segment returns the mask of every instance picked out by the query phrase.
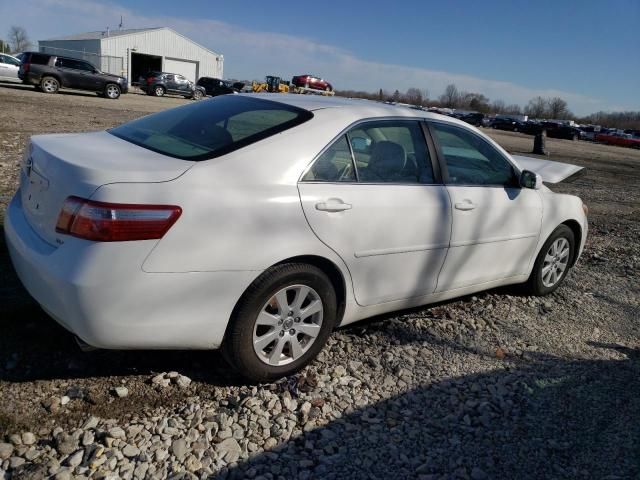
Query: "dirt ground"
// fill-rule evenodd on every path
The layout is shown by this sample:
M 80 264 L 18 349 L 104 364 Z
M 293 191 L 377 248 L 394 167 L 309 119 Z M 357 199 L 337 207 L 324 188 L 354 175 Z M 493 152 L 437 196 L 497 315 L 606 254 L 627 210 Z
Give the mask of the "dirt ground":
M 468 331 L 457 319 L 492 317 L 503 311 L 503 318 L 515 318 L 514 323 L 498 323 L 488 336 L 487 345 L 499 345 L 510 353 L 534 346 L 539 353 L 569 361 L 620 361 L 627 358 L 621 351 L 628 352 L 635 372 L 626 388 L 598 391 L 598 402 L 612 394 L 620 397 L 604 411 L 597 404 L 590 413 L 605 417 L 622 429 L 631 428 L 628 453 L 639 453 L 638 426 L 637 398 L 639 393 L 637 360 L 640 347 L 640 151 L 579 141 L 547 139 L 548 158 L 587 167 L 587 173 L 572 183 L 555 186 L 551 189 L 580 196 L 589 208 L 589 236 L 583 257 L 563 287 L 542 302 L 518 296 L 509 290 L 479 295 L 480 301 L 467 298 L 411 313 L 401 313 L 395 318 L 407 318 L 411 326 L 414 318 L 446 319 L 454 325 L 441 330 L 442 336 L 463 345 Z M 216 352 L 80 352 L 72 336 L 45 315 L 21 286 L 14 273 L 1 234 L 0 249 L 0 439 L 24 428 L 44 434 L 56 426 L 75 427 L 90 414 L 121 421 L 169 411 L 188 399 L 198 398 L 212 401 L 251 394 L 251 387 L 240 386 Z M 0 83 L 0 221 L 16 186 L 24 144 L 32 134 L 102 130 L 149 113 L 191 102 L 180 98 L 159 98 L 130 94 L 114 101 L 83 93 L 64 92 L 57 95 L 47 95 L 23 86 Z M 392 320 L 376 320 L 337 332 L 328 349 L 340 363 L 357 358 L 366 364 L 368 356 L 380 356 L 374 343 L 359 351 L 360 337 L 367 328 L 393 339 L 402 337 L 401 326 Z M 459 361 L 453 356 L 438 361 L 440 378 L 451 378 L 492 369 L 501 358 L 474 365 Z M 148 381 L 155 373 L 176 370 L 194 380 L 187 390 L 160 391 Z M 511 153 L 530 154 L 533 138 L 518 133 L 484 130 Z M 72 401 L 64 411 L 52 413 L 46 408 L 48 398 L 71 394 L 83 401 Z M 130 391 L 127 403 L 113 396 L 113 386 L 126 385 Z M 335 349 L 351 343 L 357 346 L 339 352 Z M 327 358 L 311 369 L 324 370 Z M 275 391 L 278 385 L 264 386 Z M 631 467 L 624 472 L 639 472 Z

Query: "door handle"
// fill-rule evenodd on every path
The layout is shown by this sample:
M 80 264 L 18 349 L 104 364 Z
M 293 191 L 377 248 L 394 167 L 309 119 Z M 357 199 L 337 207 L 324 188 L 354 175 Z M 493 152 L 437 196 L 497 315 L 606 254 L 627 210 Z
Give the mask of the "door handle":
M 466 199 L 461 202 L 455 203 L 455 208 L 459 210 L 466 211 L 472 210 L 476 208 L 477 204 L 474 203 L 470 200 Z
M 352 205 L 347 203 L 342 202 L 342 200 L 338 199 L 330 199 L 329 201 L 325 202 L 318 203 L 315 205 L 316 209 L 320 211 L 333 212 L 339 212 L 349 210 L 352 208 Z

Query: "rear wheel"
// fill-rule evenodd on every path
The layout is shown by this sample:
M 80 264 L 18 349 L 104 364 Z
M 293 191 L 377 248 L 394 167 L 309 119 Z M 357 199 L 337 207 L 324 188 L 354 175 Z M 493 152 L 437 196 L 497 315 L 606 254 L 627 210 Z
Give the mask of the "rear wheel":
M 543 246 L 539 253 L 530 277 L 526 285 L 527 290 L 532 294 L 540 296 L 548 294 L 552 292 L 558 288 L 565 278 L 573 261 L 575 239 L 573 231 L 565 225 L 560 225 L 550 236 Z
M 111 99 L 116 99 L 120 97 L 121 91 L 119 86 L 115 84 L 108 84 L 105 88 L 105 97 Z
M 292 374 L 310 362 L 324 346 L 336 322 L 336 294 L 328 277 L 319 268 L 306 264 L 285 264 L 274 267 L 261 275 L 244 294 L 230 322 L 222 348 L 224 356 L 233 368 L 246 378 L 256 381 L 268 381 Z
M 162 97 L 165 93 L 165 88 L 161 86 L 155 86 L 153 90 L 155 96 Z
M 59 92 L 60 85 L 57 79 L 50 76 L 46 76 L 41 79 L 40 85 L 40 89 L 45 93 L 53 94 Z

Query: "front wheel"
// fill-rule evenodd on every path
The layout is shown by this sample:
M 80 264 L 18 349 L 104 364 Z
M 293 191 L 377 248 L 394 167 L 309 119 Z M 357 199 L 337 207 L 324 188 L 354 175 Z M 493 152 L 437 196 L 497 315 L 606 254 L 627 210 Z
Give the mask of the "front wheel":
M 526 289 L 533 295 L 541 296 L 549 294 L 558 288 L 565 278 L 573 261 L 575 239 L 573 231 L 565 225 L 560 225 L 550 236 L 541 249 L 535 262 L 533 270 L 529 279 L 526 285 Z
M 201 91 L 199 90 L 195 90 L 192 97 L 195 100 L 201 100 L 203 97 L 203 95 Z
M 245 377 L 254 381 L 266 382 L 292 374 L 310 362 L 321 350 L 332 331 L 336 321 L 337 302 L 335 292 L 329 278 L 319 268 L 306 264 L 284 264 L 269 269 L 258 278 L 243 295 L 230 321 L 222 348 L 224 356 L 232 367 Z
M 113 99 L 118 99 L 121 94 L 121 90 L 119 86 L 115 84 L 108 84 L 105 88 L 105 94 L 106 98 Z

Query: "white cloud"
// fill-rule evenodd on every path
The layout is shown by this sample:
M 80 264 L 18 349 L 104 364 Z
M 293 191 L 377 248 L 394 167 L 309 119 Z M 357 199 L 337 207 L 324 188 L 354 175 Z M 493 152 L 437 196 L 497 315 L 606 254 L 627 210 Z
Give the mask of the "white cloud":
M 499 98 L 509 103 L 524 105 L 535 96 L 559 96 L 567 100 L 571 108 L 579 115 L 614 107 L 603 100 L 576 93 L 552 89 L 536 89 L 505 81 L 480 78 L 468 75 L 363 60 L 339 47 L 281 33 L 254 31 L 235 25 L 209 19 L 191 19 L 149 15 L 136 12 L 119 4 L 80 0 L 32 0 L 19 2 L 4 2 L 0 9 L 0 31 L 8 29 L 11 23 L 18 23 L 27 27 L 29 32 L 43 38 L 92 30 L 103 30 L 108 26 L 116 28 L 122 14 L 126 28 L 168 26 L 214 51 L 225 55 L 225 76 L 246 79 L 259 78 L 267 74 L 275 74 L 287 78 L 295 74 L 308 73 L 320 74 L 331 81 L 338 88 L 374 91 L 380 88 L 403 91 L 410 87 L 427 88 L 432 96 L 438 96 L 448 83 L 455 83 L 459 89 L 483 93 L 493 100 Z M 630 104 L 624 109 L 633 109 Z

